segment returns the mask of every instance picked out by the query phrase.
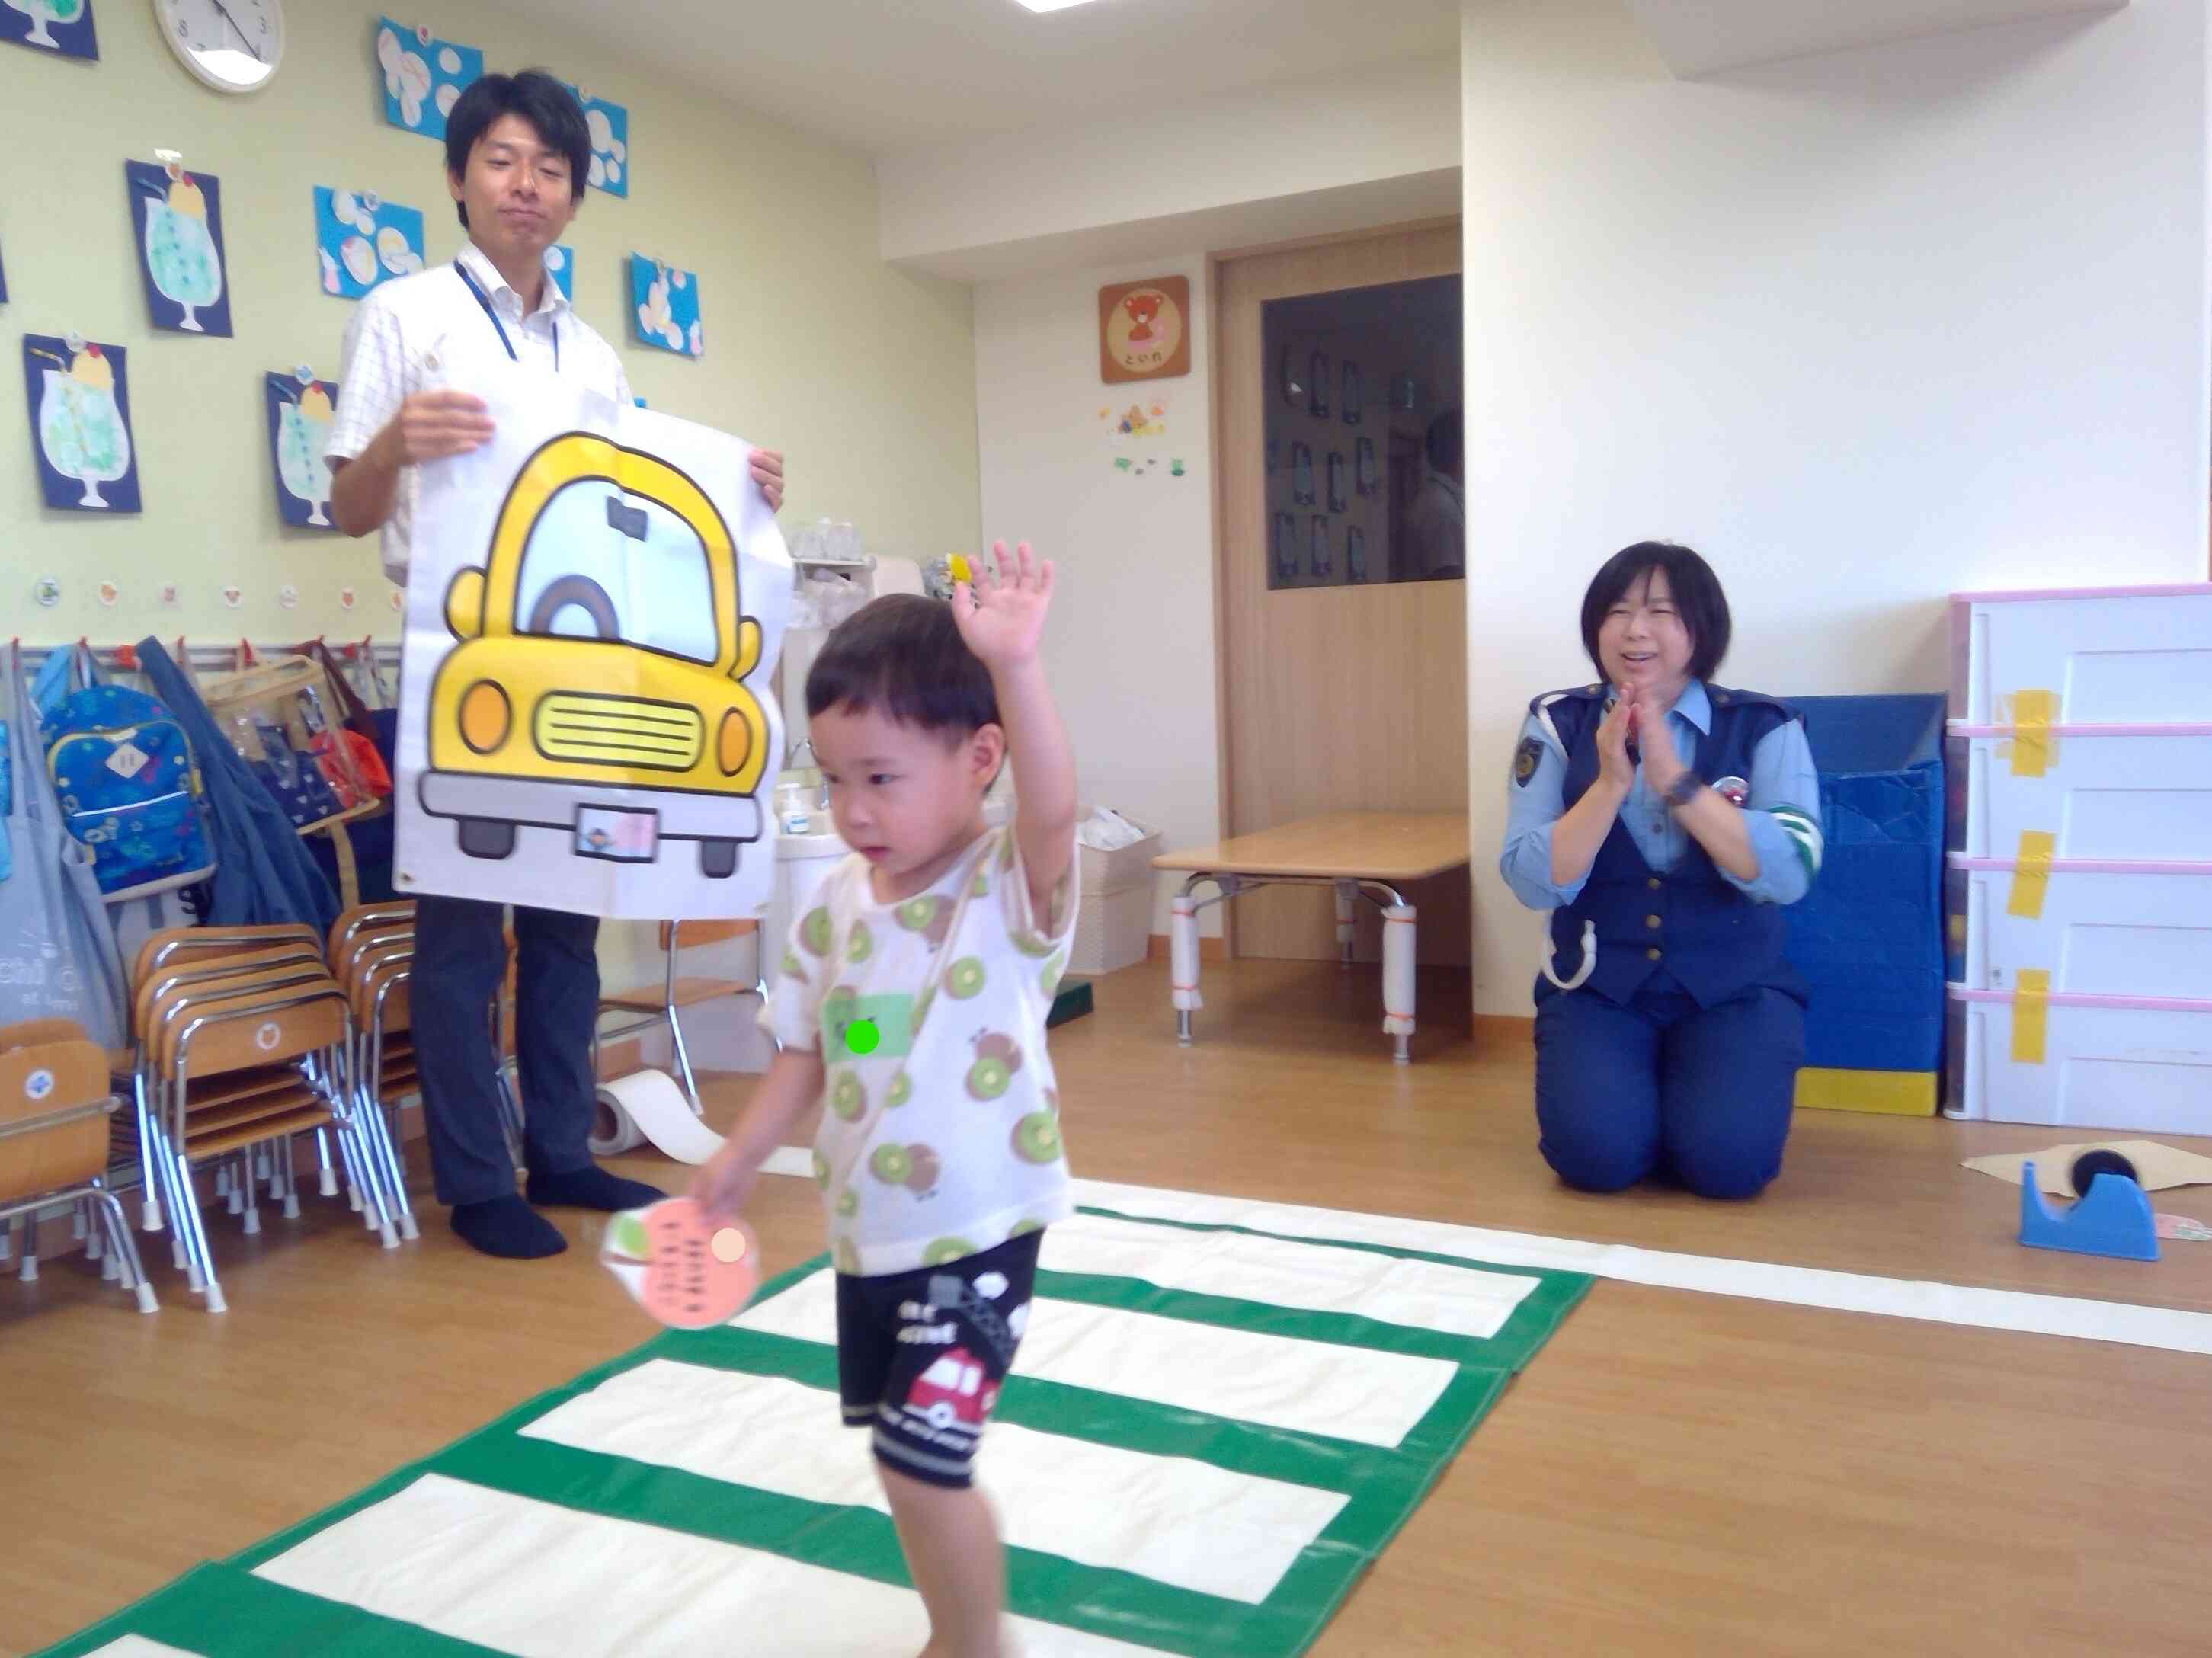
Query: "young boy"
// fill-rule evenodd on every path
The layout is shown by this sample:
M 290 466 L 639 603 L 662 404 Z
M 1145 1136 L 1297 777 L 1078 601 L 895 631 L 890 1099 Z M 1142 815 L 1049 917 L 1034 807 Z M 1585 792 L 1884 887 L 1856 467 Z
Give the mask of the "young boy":
M 925 1658 L 1000 1658 L 1004 1564 L 994 1515 L 971 1481 L 970 1459 L 1026 1326 L 1042 1227 L 1073 1213 L 1044 1029 L 1075 918 L 1073 759 L 1038 659 L 1053 568 L 995 544 L 996 569 L 957 586 L 951 604 L 908 595 L 878 599 L 832 632 L 806 683 L 811 735 L 848 857 L 794 927 L 766 1021 L 783 1048 L 722 1151 L 702 1170 L 692 1193 L 716 1217 L 737 1214 L 763 1162 L 817 1098 L 826 1102 L 813 1159 L 836 1265 L 840 1384 L 845 1423 L 872 1429 L 874 1455 L 908 1564 L 931 1619 Z M 1019 805 L 1009 829 L 987 829 L 981 803 L 1001 763 L 1013 765 Z

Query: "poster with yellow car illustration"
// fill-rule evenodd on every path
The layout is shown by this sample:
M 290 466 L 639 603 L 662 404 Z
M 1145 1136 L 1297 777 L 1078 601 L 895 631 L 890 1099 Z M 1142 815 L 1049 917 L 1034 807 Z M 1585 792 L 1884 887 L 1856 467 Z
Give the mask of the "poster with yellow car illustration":
M 765 908 L 775 865 L 772 832 L 761 796 L 773 785 L 782 731 L 770 687 L 790 599 L 793 565 L 771 512 L 749 475 L 747 443 L 690 422 L 617 404 L 550 375 L 516 371 L 488 377 L 494 438 L 472 453 L 423 466 L 415 515 L 402 669 L 395 884 L 403 895 L 443 894 L 626 919 L 749 917 Z

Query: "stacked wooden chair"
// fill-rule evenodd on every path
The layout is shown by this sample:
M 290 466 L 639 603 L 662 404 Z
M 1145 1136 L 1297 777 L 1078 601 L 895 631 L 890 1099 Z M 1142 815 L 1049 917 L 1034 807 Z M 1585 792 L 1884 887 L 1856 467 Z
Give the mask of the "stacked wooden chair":
M 177 1262 L 212 1312 L 225 1309 L 193 1181 L 195 1169 L 213 1168 L 216 1193 L 250 1235 L 259 1231 L 261 1191 L 289 1217 L 297 1216 L 296 1141 L 313 1135 L 324 1194 L 338 1189 L 331 1155 L 334 1142 L 351 1201 L 387 1248 L 398 1244 L 395 1205 L 404 1201 L 397 1157 L 380 1113 L 356 1110 L 350 1090 L 355 1033 L 350 1001 L 325 962 L 325 941 L 302 926 L 172 929 L 149 937 L 137 956 L 133 1010 L 137 1043 L 132 1075 L 136 1148 L 145 1181 L 144 1220 L 149 1230 L 168 1224 Z
M 600 1018 L 620 1014 L 622 1022 L 611 1026 L 602 1023 L 594 1030 L 593 1075 L 600 1073 L 599 1050 L 604 1045 L 666 1024 L 683 1089 L 695 1114 L 701 1113 L 702 1103 L 678 1011 L 724 999 L 758 996 L 764 1005 L 768 996 L 757 949 L 751 979 L 685 975 L 679 972 L 679 952 L 684 949 L 714 944 L 759 934 L 757 921 L 726 920 L 662 923 L 659 932 L 665 969 L 661 984 L 602 994 L 598 1006 Z
M 108 1056 L 70 1021 L 48 1019 L 0 1028 L 0 1240 L 21 1216 L 27 1220 L 20 1275 L 34 1279 L 37 1271 L 36 1217 L 44 1210 L 70 1205 L 88 1256 L 101 1261 L 103 1277 L 132 1293 L 144 1313 L 158 1310 L 155 1291 L 147 1278 L 123 1208 L 107 1180 L 111 1114 L 119 1104 L 110 1086 Z
M 356 907 L 343 913 L 331 929 L 327 965 L 349 1000 L 354 1029 L 344 1070 L 347 1100 L 363 1119 L 374 1117 L 382 1142 L 392 1150 L 391 1199 L 400 1236 L 410 1240 L 420 1235 L 408 1195 L 399 1112 L 405 1101 L 421 1091 L 412 1039 L 410 986 L 415 953 L 415 905 L 410 902 L 392 902 Z

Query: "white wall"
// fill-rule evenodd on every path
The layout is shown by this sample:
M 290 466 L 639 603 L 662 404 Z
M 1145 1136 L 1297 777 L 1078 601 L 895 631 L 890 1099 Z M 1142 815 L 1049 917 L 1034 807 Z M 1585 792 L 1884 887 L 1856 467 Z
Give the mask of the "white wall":
M 1727 69 L 2029 19 L 2116 9 L 2129 0 L 1853 0 L 1840 5 L 1834 0 L 1626 0 L 1632 14 L 1678 76 L 1694 76 Z
M 1094 261 L 1139 252 L 1132 228 L 1172 220 L 1186 240 L 1151 243 L 1143 252 L 1194 246 L 1209 250 L 1450 212 L 1457 203 L 1434 197 L 1460 163 L 1458 63 L 1448 57 L 1404 60 L 1249 89 L 1170 108 L 1134 106 L 1128 114 L 1075 126 L 1034 129 L 878 159 L 884 258 L 958 277 L 1001 277 L 1066 263 L 1066 250 Z M 1291 223 L 1253 214 L 1258 205 L 1288 199 L 1298 211 Z M 1115 238 L 1110 251 L 1098 246 L 1099 231 Z
M 1941 689 L 1943 596 L 1960 588 L 2201 580 L 2207 548 L 2206 21 L 2203 0 L 2141 0 L 2109 17 L 2026 23 L 1783 64 L 1695 83 L 1674 80 L 1618 0 L 1469 0 L 1463 10 L 1471 740 L 1479 1009 L 1525 1011 L 1539 928 L 1486 870 L 1496 856 L 1512 733 L 1531 694 L 1586 677 L 1574 620 L 1585 576 L 1618 546 L 1648 535 L 1683 538 L 1711 557 L 1729 587 L 1739 638 L 1723 677 L 1781 694 Z
M 1212 494 L 1205 258 L 1194 254 L 1139 268 L 1127 265 L 980 286 L 974 299 L 983 536 L 1029 540 L 1056 563 L 1055 599 L 1046 645 L 1051 679 L 1073 739 L 1082 797 L 1164 829 L 1170 846 L 1209 845 L 1219 833 L 1212 541 Z M 1192 374 L 1178 380 L 1114 386 L 1099 382 L 1097 290 L 1109 282 L 1170 275 L 1189 276 L 1194 316 Z M 1111 424 L 1133 403 L 1165 407 L 1166 436 L 1131 444 L 1109 435 Z M 1160 463 L 1139 477 L 1115 470 L 1116 456 Z M 1163 878 L 1153 930 L 1164 932 L 1171 879 Z

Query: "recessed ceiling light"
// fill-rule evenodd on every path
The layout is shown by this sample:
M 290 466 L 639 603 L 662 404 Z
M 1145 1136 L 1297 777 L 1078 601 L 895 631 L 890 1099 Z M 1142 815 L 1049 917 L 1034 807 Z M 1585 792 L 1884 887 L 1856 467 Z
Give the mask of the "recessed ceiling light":
M 1089 3 L 1091 0 L 1019 0 L 1019 3 L 1034 13 L 1048 13 L 1085 3 Z

